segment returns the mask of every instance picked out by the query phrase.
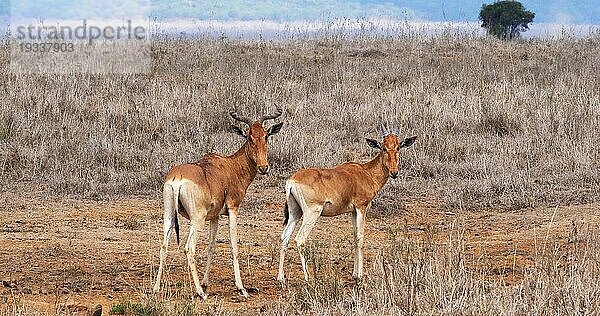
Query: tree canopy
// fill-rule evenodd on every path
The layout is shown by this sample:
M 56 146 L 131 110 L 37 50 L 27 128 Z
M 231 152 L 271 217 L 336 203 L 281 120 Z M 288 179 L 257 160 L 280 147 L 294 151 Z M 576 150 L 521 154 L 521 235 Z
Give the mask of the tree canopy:
M 520 2 L 516 1 L 499 1 L 492 4 L 484 4 L 481 9 L 479 16 L 479 18 L 482 22 L 481 26 L 487 29 L 488 33 L 502 39 L 509 40 L 519 36 L 521 32 L 528 30 L 528 24 L 532 22 L 535 16 L 533 12 L 526 10 Z

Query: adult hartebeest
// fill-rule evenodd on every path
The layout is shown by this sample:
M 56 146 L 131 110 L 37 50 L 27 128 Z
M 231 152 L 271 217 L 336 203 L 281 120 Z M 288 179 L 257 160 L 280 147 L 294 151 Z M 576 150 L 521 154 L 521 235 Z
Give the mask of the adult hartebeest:
M 164 268 L 168 245 L 173 227 L 179 244 L 179 226 L 177 217 L 178 213 L 190 220 L 190 232 L 184 249 L 197 294 L 204 299 L 206 298 L 203 288 L 208 285 L 210 266 L 213 258 L 219 215 L 228 215 L 235 284 L 245 298 L 249 296 L 241 281 L 238 259 L 237 228 L 238 208 L 242 201 L 248 187 L 258 172 L 265 175 L 268 171 L 267 150 L 268 137 L 280 131 L 283 123 L 274 124 L 268 129 L 263 128 L 263 122 L 277 118 L 283 113 L 279 106 L 274 114 L 263 116 L 254 122 L 248 118 L 238 116 L 234 110 L 229 113 L 233 119 L 250 125 L 247 132 L 232 124 L 233 131 L 246 139 L 244 145 L 235 153 L 226 157 L 214 154 L 207 154 L 199 161 L 176 166 L 170 169 L 165 179 L 163 187 L 164 215 L 164 237 L 160 251 L 160 263 L 154 289 L 155 293 L 159 291 L 161 276 Z M 196 265 L 195 252 L 198 230 L 203 227 L 205 220 L 210 222 L 208 256 L 202 286 L 199 281 Z
M 398 177 L 398 149 L 412 146 L 417 136 L 410 137 L 399 142 L 396 129 L 391 133 L 382 125 L 383 140 L 381 143 L 372 139 L 366 139 L 370 147 L 381 149 L 380 153 L 372 160 L 363 164 L 351 162 L 344 163 L 332 169 L 307 169 L 299 170 L 286 181 L 286 202 L 284 212 L 286 226 L 281 236 L 282 242 L 281 246 L 278 278 L 279 282 L 284 282 L 284 265 L 285 251 L 298 220 L 303 217 L 301 226 L 295 239 L 300 255 L 305 280 L 308 281 L 308 274 L 303 249 L 307 238 L 320 216 L 335 216 L 345 213 L 352 213 L 352 219 L 355 232 L 355 257 L 353 275 L 355 279 L 361 279 L 363 275 L 364 222 L 366 213 L 370 206 L 373 199 L 390 177 L 394 178 Z

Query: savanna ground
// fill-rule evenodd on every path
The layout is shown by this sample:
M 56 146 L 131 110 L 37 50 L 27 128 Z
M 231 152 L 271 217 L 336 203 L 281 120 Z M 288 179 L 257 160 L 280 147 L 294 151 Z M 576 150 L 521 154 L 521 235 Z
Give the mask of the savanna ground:
M 317 38 L 292 39 L 280 42 L 203 39 L 159 40 L 151 43 L 152 70 L 149 74 L 100 76 L 80 74 L 70 76 L 18 75 L 8 71 L 8 49 L 1 50 L 0 137 L 0 229 L 0 315 L 91 314 L 99 303 L 104 311 L 136 315 L 253 314 L 491 315 L 600 314 L 599 180 L 600 140 L 600 39 L 596 36 L 507 42 L 456 34 L 430 36 L 353 37 L 325 34 Z M 284 129 L 269 141 L 270 175 L 256 177 L 241 207 L 240 240 L 242 275 L 245 285 L 259 290 L 246 301 L 239 299 L 234 287 L 225 217 L 221 223 L 208 301 L 192 301 L 191 283 L 183 253 L 172 243 L 163 291 L 155 296 L 150 291 L 157 264 L 162 215 L 160 196 L 161 179 L 172 164 L 197 160 L 204 152 L 232 153 L 243 141 L 229 131 L 227 113 L 232 107 L 249 116 L 271 111 L 277 103 L 284 108 Z M 285 178 L 302 166 L 332 166 L 347 160 L 364 161 L 375 154 L 363 139 L 378 137 L 380 119 L 401 126 L 400 135 L 418 135 L 417 143 L 400 154 L 401 178 L 387 182 L 367 217 L 366 250 L 366 279 L 359 285 L 352 280 L 353 238 L 349 217 L 321 219 L 312 235 L 308 256 L 313 280 L 305 285 L 295 248 L 288 249 L 286 268 L 289 283 L 283 288 L 275 281 Z M 204 233 L 198 250 L 200 267 L 205 259 L 206 237 Z M 183 236 L 188 225 L 182 220 Z

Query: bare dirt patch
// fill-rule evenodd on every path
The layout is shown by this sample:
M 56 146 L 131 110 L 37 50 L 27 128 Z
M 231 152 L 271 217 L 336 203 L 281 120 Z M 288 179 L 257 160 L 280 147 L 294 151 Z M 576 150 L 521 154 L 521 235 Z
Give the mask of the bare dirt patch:
M 112 306 L 124 300 L 135 300 L 144 295 L 149 295 L 157 264 L 162 225 L 161 201 L 156 197 L 132 197 L 101 201 L 52 196 L 48 190 L 31 184 L 24 184 L 3 193 L 0 198 L 0 291 L 0 305 L 9 306 L 17 301 L 31 309 L 53 314 L 58 310 L 70 314 L 89 314 L 100 303 L 106 315 Z M 368 218 L 366 249 L 367 267 L 384 243 L 389 243 L 392 235 L 419 239 L 426 243 L 447 243 L 457 231 L 464 235 L 470 254 L 474 259 L 470 266 L 474 268 L 485 267 L 490 279 L 503 281 L 509 284 L 519 281 L 523 270 L 532 264 L 532 259 L 543 243 L 554 243 L 559 247 L 568 247 L 576 242 L 572 237 L 586 225 L 598 225 L 600 221 L 600 204 L 575 205 L 513 211 L 481 211 L 449 212 L 435 197 L 401 201 L 402 205 L 394 215 Z M 276 280 L 279 240 L 281 229 L 283 192 L 276 187 L 264 188 L 252 184 L 242 207 L 239 227 L 242 276 L 246 286 L 259 289 L 248 301 L 240 302 L 233 283 L 226 217 L 221 220 L 217 240 L 216 258 L 212 271 L 208 302 L 197 304 L 197 308 L 218 305 L 229 311 L 254 313 L 280 296 L 281 288 Z M 335 265 L 347 273 L 350 285 L 353 255 L 353 236 L 349 216 L 322 218 L 309 239 L 326 254 L 320 263 Z M 162 295 L 189 294 L 191 286 L 184 255 L 172 240 Z M 301 280 L 301 269 L 296 251 L 290 247 L 285 271 L 289 280 Z M 202 234 L 198 249 L 200 270 L 203 271 L 207 234 Z M 187 236 L 187 222 L 181 218 L 182 236 Z

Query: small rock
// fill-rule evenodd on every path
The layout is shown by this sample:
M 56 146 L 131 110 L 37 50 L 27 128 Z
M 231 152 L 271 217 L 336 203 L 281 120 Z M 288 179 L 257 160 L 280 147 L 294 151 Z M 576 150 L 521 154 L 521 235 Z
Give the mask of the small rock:
M 102 314 L 102 305 L 98 304 L 100 305 L 97 305 L 94 309 L 93 314 L 92 312 L 91 316 L 101 316 Z
M 29 288 L 23 288 L 22 291 L 22 293 L 28 295 L 28 294 L 32 294 L 32 290 Z
M 244 296 L 240 294 L 238 295 L 232 296 L 231 299 L 232 302 L 240 303 L 241 302 L 246 302 L 248 298 L 244 297 Z

